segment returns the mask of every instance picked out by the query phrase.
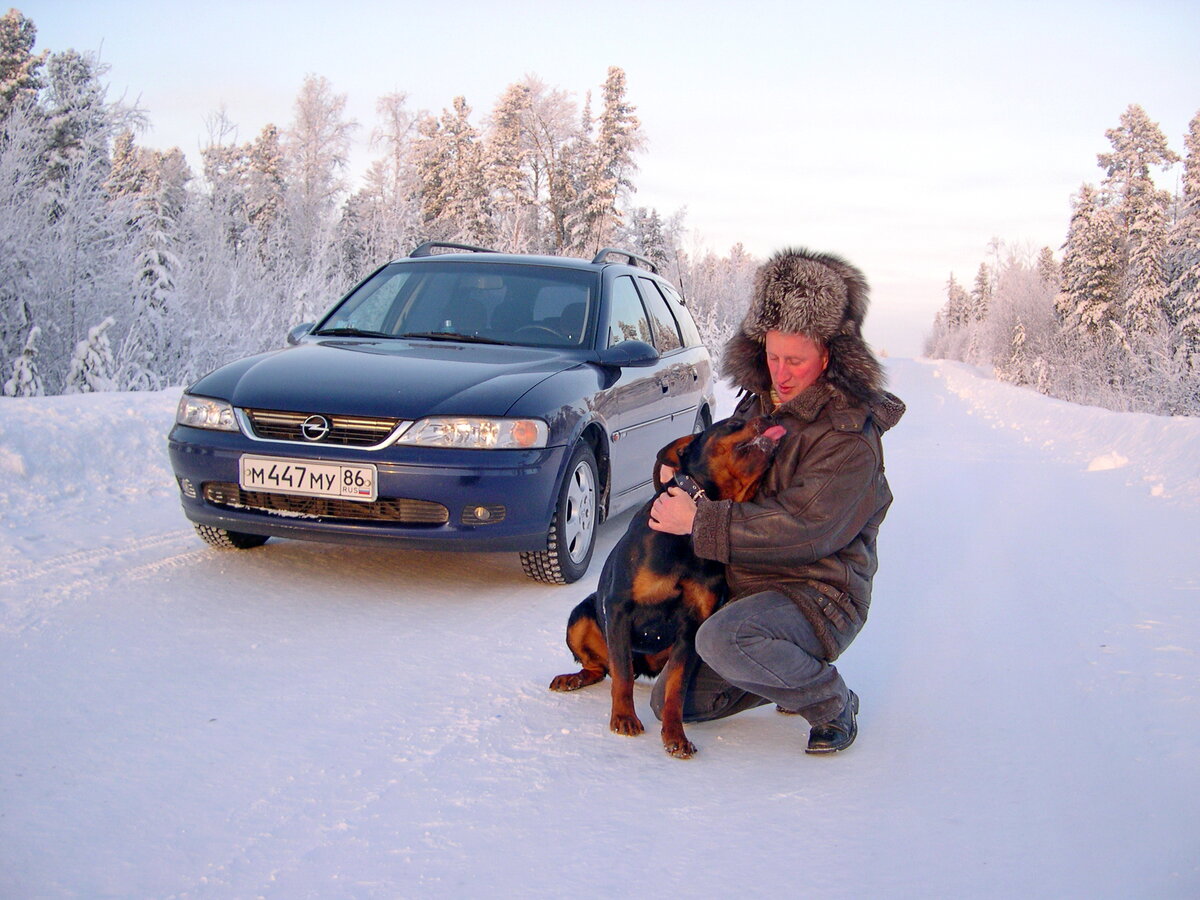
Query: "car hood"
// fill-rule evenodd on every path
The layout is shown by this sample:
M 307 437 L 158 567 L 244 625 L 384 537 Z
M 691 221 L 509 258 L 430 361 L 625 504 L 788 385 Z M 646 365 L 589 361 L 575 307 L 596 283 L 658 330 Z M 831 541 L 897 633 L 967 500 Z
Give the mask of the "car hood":
M 312 342 L 238 361 L 207 375 L 189 388 L 189 392 L 225 399 L 239 407 L 415 419 L 429 414 L 503 416 L 522 395 L 551 375 L 580 363 L 569 354 L 536 348 L 478 344 L 408 341 L 327 340 Z

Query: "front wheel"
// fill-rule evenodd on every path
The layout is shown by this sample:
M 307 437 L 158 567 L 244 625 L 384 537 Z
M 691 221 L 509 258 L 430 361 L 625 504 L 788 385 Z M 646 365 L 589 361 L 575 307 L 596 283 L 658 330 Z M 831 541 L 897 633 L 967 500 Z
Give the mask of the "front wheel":
M 533 580 L 549 584 L 570 584 L 581 578 L 589 567 L 594 548 L 597 517 L 597 468 L 593 451 L 586 443 L 580 442 L 573 451 L 559 496 L 548 534 L 548 546 L 546 550 L 521 552 L 522 569 Z
M 222 549 L 251 549 L 265 544 L 269 540 L 267 536 L 243 533 L 198 523 L 193 523 L 196 533 L 209 545 Z

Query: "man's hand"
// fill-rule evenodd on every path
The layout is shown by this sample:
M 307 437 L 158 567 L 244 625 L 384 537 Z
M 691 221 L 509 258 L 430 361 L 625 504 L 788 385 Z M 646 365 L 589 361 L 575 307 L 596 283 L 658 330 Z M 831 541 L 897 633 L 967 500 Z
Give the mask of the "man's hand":
M 688 494 L 678 487 L 672 486 L 657 497 L 651 508 L 649 524 L 652 529 L 670 534 L 685 535 L 691 534 L 696 512 L 696 503 Z

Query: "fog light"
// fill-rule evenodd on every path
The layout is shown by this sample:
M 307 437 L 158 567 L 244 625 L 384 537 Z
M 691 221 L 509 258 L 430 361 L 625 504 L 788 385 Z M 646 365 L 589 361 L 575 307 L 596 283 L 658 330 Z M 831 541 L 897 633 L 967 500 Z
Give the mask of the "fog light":
M 470 525 L 496 524 L 504 519 L 506 511 L 504 505 L 479 505 L 465 507 L 462 514 L 462 523 Z
M 184 495 L 190 499 L 196 499 L 197 495 L 197 491 L 195 486 L 188 478 L 179 478 L 179 483 L 181 491 Z

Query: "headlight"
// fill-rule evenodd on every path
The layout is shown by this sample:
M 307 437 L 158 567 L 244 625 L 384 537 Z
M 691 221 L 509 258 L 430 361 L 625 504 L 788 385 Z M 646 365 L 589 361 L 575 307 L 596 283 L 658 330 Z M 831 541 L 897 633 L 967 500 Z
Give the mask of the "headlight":
M 432 417 L 415 422 L 401 437 L 397 443 L 418 446 L 475 449 L 532 449 L 545 447 L 548 439 L 548 426 L 543 420 L 454 417 Z
M 176 423 L 191 427 L 235 432 L 240 430 L 232 406 L 227 402 L 215 399 L 184 394 L 181 398 L 177 410 Z

